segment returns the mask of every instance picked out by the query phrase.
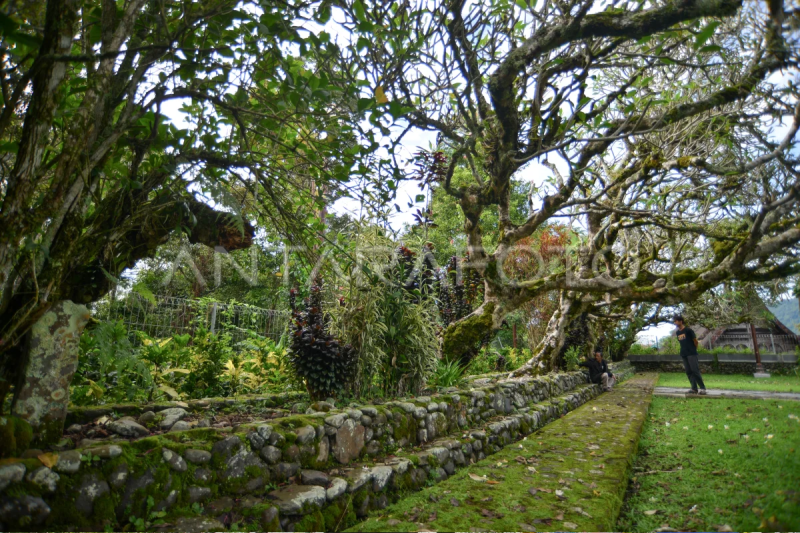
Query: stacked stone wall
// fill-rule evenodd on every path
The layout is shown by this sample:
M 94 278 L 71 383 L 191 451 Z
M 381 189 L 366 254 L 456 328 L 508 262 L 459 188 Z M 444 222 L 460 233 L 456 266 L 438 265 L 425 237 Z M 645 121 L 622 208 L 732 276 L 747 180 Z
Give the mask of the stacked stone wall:
M 253 504 L 240 510 L 244 517 L 264 529 L 328 530 L 341 528 L 376 508 L 382 508 L 398 495 L 448 477 L 458 468 L 484 458 L 600 394 L 599 386 L 587 384 L 584 373 L 575 372 L 509 381 L 493 378 L 469 389 L 450 389 L 434 395 L 388 402 L 381 405 L 356 405 L 340 410 L 325 402 L 312 403 L 305 412 L 230 429 L 200 428 L 131 440 L 108 441 L 84 448 L 5 460 L 0 466 L 0 529 L 117 529 L 133 524 L 132 529 L 155 529 L 165 520 L 176 529 L 212 529 L 214 510 L 229 498 Z M 155 414 L 162 425 L 170 416 L 176 425 L 184 408 L 161 405 Z M 627 363 L 616 366 L 615 373 L 623 379 L 633 371 Z M 134 419 L 123 417 L 113 423 L 135 428 Z

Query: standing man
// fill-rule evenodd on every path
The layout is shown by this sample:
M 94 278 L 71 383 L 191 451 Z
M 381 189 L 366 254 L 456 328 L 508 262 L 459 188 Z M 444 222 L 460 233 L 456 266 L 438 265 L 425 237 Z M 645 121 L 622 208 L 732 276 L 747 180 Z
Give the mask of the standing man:
M 601 384 L 606 392 L 611 391 L 614 383 L 614 379 L 613 375 L 609 370 L 607 364 L 603 359 L 600 351 L 596 351 L 593 358 L 587 358 L 586 361 L 579 363 L 579 366 L 587 367 L 589 371 L 590 382 L 597 384 Z
M 686 373 L 691 385 L 691 389 L 687 392 L 690 394 L 699 394 L 703 395 L 707 394 L 699 367 L 697 346 L 698 342 L 694 331 L 690 328 L 686 327 L 684 319 L 682 315 L 675 315 L 673 321 L 677 328 L 676 335 L 680 345 L 680 353 Z

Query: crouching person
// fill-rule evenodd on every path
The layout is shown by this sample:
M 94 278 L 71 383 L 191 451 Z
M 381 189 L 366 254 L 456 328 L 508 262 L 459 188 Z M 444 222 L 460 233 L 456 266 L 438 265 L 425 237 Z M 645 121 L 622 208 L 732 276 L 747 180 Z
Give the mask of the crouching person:
M 612 373 L 609 371 L 608 366 L 602 356 L 601 352 L 596 351 L 593 358 L 587 358 L 586 361 L 579 363 L 579 366 L 588 367 L 590 380 L 593 383 L 602 385 L 605 391 L 611 391 L 615 380 Z

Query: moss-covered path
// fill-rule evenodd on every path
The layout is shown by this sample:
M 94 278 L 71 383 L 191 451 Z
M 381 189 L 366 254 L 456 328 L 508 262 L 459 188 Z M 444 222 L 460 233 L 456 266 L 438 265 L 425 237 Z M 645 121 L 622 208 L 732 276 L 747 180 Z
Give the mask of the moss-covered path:
M 628 473 L 638 445 L 639 436 L 649 407 L 657 374 L 639 374 L 617 387 L 613 392 L 604 394 L 529 436 L 525 439 L 458 473 L 445 481 L 406 498 L 358 524 L 350 531 L 481 531 L 485 530 L 528 531 L 574 530 L 583 531 L 613 531 L 627 486 Z

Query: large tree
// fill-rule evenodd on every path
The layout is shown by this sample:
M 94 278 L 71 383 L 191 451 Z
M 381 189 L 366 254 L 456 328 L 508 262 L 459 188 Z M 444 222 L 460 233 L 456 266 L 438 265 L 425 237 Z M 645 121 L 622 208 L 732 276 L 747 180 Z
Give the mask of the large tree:
M 565 328 L 597 301 L 619 306 L 634 302 L 676 303 L 692 299 L 729 279 L 762 280 L 794 273 L 798 268 L 795 252 L 800 233 L 795 226 L 800 184 L 791 152 L 800 120 L 797 91 L 776 74 L 796 64 L 796 46 L 782 1 L 746 5 L 736 0 L 716 0 L 516 2 L 458 0 L 367 5 L 355 0 L 343 8 L 351 42 L 348 63 L 355 78 L 368 80 L 391 117 L 404 116 L 397 126 L 437 131 L 441 149 L 453 154 L 440 183 L 463 213 L 469 254 L 485 282 L 485 301 L 474 313 L 446 329 L 443 345 L 445 357 L 459 358 L 490 331 L 498 329 L 506 315 L 540 295 L 558 289 L 563 295 L 537 359 L 551 359 L 562 350 Z M 522 281 L 509 278 L 502 267 L 506 257 L 517 245 L 548 222 L 566 217 L 582 225 L 584 233 L 561 269 L 542 269 Z M 527 171 L 545 178 L 527 220 L 516 222 L 509 214 L 511 179 Z M 458 186 L 453 180 L 456 168 L 470 169 L 473 183 Z M 481 215 L 493 205 L 500 215 L 497 226 L 484 225 Z M 489 253 L 484 245 L 486 234 L 496 237 L 497 247 Z
M 233 251 L 250 245 L 254 235 L 253 220 L 269 223 L 277 233 L 302 237 L 309 223 L 315 227 L 315 205 L 323 199 L 313 192 L 346 181 L 359 151 L 351 130 L 338 118 L 350 115 L 348 95 L 324 59 L 335 51 L 324 34 L 303 29 L 313 15 L 322 21 L 330 12 L 312 2 L 286 2 L 225 0 L 164 2 L 157 0 L 51 0 L 41 3 L 6 3 L 0 18 L 2 25 L 0 85 L 4 100 L 0 122 L 0 268 L 0 400 L 15 383 L 15 412 L 37 424 L 45 418 L 34 397 L 24 405 L 20 397 L 33 389 L 42 372 L 62 372 L 68 385 L 74 355 L 54 348 L 37 336 L 54 336 L 67 347 L 80 332 L 86 311 L 82 306 L 106 293 L 124 269 L 149 256 L 178 229 L 192 242 Z M 54 413 L 63 408 L 66 395 L 53 393 Z M 47 356 L 60 363 L 30 361 Z M 180 104 L 183 115 L 177 122 L 173 119 Z M 56 438 L 57 427 L 45 439 Z

